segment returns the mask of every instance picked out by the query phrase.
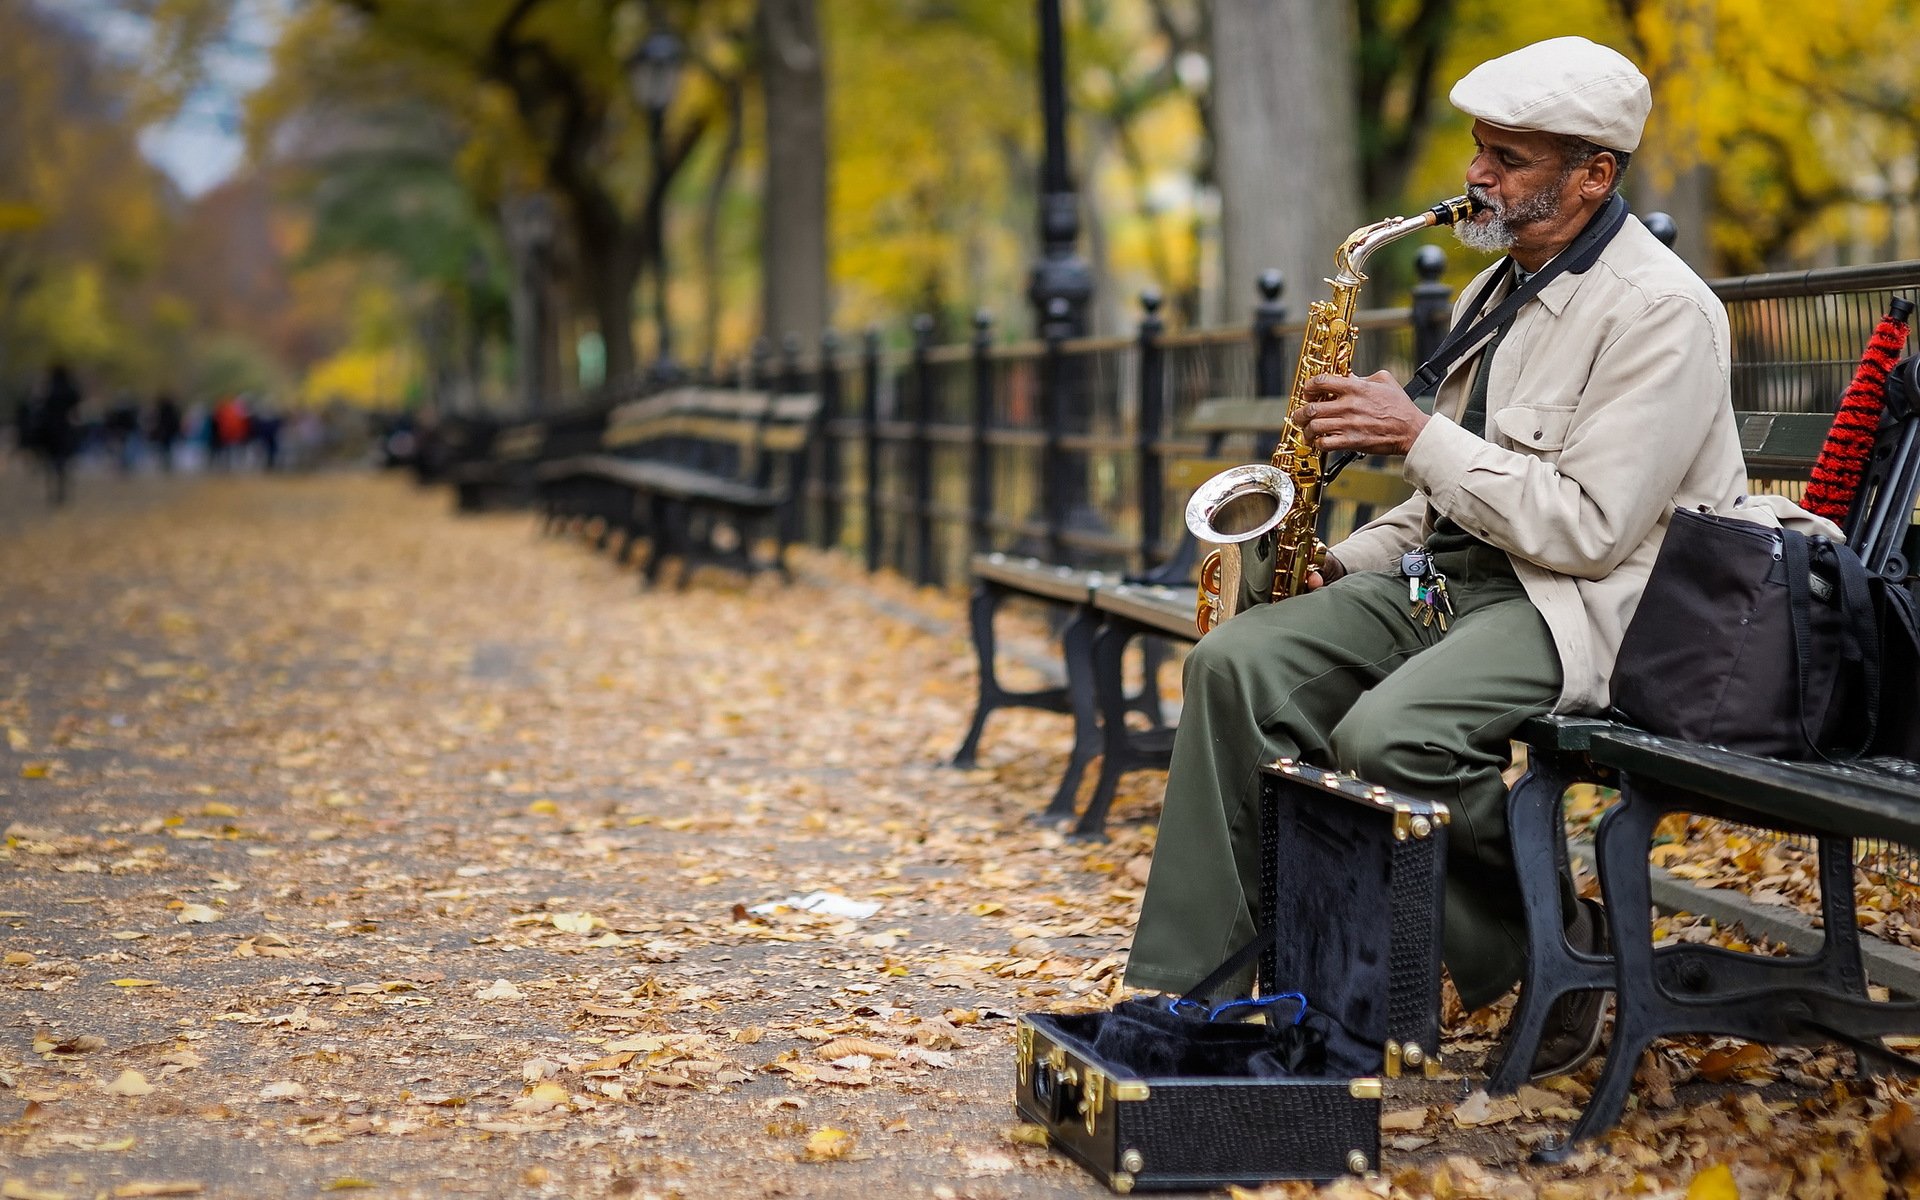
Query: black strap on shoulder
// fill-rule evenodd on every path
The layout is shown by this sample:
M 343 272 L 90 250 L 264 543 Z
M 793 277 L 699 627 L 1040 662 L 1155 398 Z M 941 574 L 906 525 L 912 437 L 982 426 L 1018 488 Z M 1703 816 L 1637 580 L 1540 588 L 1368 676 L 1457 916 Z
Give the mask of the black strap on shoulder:
M 1551 282 L 1564 273 L 1585 274 L 1623 226 L 1630 210 L 1624 197 L 1616 192 L 1594 215 L 1569 246 L 1486 315 L 1476 320 L 1475 316 L 1497 288 L 1511 275 L 1515 265 L 1509 256 L 1480 289 L 1433 355 L 1419 368 L 1404 389 L 1413 397 L 1437 387 L 1454 364 L 1468 351 L 1509 320 Z M 1334 457 L 1322 474 L 1323 483 L 1328 482 L 1361 454 L 1349 451 Z

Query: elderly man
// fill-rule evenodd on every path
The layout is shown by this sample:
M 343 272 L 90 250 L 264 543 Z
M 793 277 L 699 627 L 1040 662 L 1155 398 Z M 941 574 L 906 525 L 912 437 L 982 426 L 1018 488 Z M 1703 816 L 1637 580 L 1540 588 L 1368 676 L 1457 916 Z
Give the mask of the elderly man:
M 1467 190 L 1485 208 L 1455 231 L 1467 246 L 1506 253 L 1462 295 L 1457 332 L 1547 271 L 1542 287 L 1456 361 L 1427 416 L 1389 375 L 1314 378 L 1302 416 L 1317 449 L 1400 455 L 1414 497 L 1331 548 L 1302 595 L 1245 611 L 1203 638 L 1186 663 L 1186 705 L 1176 740 L 1159 839 L 1126 979 L 1133 986 L 1179 991 L 1191 986 L 1255 931 L 1258 766 L 1282 755 L 1353 771 L 1366 780 L 1452 808 L 1444 960 L 1466 1006 L 1488 1005 L 1520 978 L 1525 942 L 1503 805 L 1511 733 L 1532 715 L 1604 710 L 1613 663 L 1675 505 L 1726 511 L 1747 491 L 1730 405 L 1728 328 L 1723 308 L 1706 286 L 1613 198 L 1652 103 L 1646 78 L 1622 55 L 1579 37 L 1540 42 L 1479 66 L 1453 88 L 1451 102 L 1475 120 Z M 1534 1065 L 1536 1076 L 1570 1070 L 1599 1044 L 1602 995 L 1578 992 L 1563 1001 Z M 1604 945 L 1602 914 L 1562 882 L 1568 939 L 1585 950 Z M 1408 601 L 1416 581 L 1452 618 L 1424 622 Z

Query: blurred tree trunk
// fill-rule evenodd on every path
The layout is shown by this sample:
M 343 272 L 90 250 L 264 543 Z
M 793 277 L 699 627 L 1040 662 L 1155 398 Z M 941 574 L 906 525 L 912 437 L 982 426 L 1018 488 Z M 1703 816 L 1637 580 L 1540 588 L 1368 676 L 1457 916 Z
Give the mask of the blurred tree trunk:
M 1256 299 L 1255 280 L 1268 267 L 1283 271 L 1289 314 L 1299 318 L 1310 300 L 1323 297 L 1322 277 L 1330 271 L 1333 252 L 1345 234 L 1365 221 L 1360 202 L 1353 57 L 1355 36 L 1351 6 L 1316 0 L 1215 0 L 1212 17 L 1212 112 L 1222 210 L 1225 310 L 1230 320 L 1247 313 Z
M 766 182 L 764 202 L 764 253 L 763 333 L 775 340 L 796 333 L 812 347 L 828 325 L 826 86 L 823 51 L 815 0 L 760 0 L 758 28 L 762 53 L 766 130 Z

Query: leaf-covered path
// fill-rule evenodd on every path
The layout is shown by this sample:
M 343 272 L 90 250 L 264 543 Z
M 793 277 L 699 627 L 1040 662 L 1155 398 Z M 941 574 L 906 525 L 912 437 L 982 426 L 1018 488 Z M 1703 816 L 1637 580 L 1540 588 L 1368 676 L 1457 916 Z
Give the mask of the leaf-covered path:
M 1105 1189 L 1019 1135 L 1010 1108 L 1013 1012 L 1111 996 L 1151 847 L 1152 777 L 1131 779 L 1112 843 L 1083 848 L 1025 822 L 1051 788 L 1065 732 L 1058 717 L 997 716 L 980 771 L 941 767 L 965 721 L 973 675 L 959 606 L 813 558 L 792 588 L 704 575 L 687 592 L 638 592 L 634 576 L 569 540 L 537 538 L 526 515 L 455 518 L 444 497 L 387 477 L 86 481 L 72 509 L 46 514 L 18 475 L 0 475 L 0 801 L 8 825 L 0 860 L 0 1195 L 297 1197 L 358 1188 L 378 1195 L 1102 1195 Z M 1577 1080 L 1490 1105 L 1455 1076 L 1391 1100 L 1394 1177 L 1346 1185 L 1369 1194 L 1518 1196 L 1673 1191 L 1724 1178 L 1748 1194 L 1832 1195 L 1914 1171 L 1906 1107 L 1872 1085 L 1835 1084 L 1829 1055 L 1713 1060 L 1706 1045 L 1651 1068 L 1683 1101 L 1653 1093 L 1613 1155 L 1590 1154 L 1549 1175 L 1523 1168 L 1526 1144 L 1585 1093 Z M 866 916 L 749 910 L 818 891 L 879 908 Z M 1488 1028 L 1456 1020 L 1455 1059 L 1471 1064 L 1490 1042 Z M 1687 1097 L 1697 1077 L 1770 1082 Z

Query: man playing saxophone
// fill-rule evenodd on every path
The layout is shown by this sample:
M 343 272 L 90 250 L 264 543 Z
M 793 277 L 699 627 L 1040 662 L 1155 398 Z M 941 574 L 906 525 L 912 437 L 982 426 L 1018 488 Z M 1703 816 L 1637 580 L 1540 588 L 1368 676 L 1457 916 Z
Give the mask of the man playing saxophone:
M 1186 661 L 1185 694 L 1156 853 L 1125 981 L 1139 988 L 1186 990 L 1255 932 L 1259 766 L 1283 755 L 1334 768 L 1452 809 L 1443 956 L 1463 1004 L 1487 1006 L 1520 978 L 1526 942 L 1505 820 L 1503 771 L 1518 724 L 1541 713 L 1603 711 L 1615 656 L 1676 505 L 1727 512 L 1746 494 L 1746 476 L 1729 402 L 1729 332 L 1724 309 L 1703 282 L 1626 211 L 1615 194 L 1652 104 L 1647 80 L 1624 56 L 1582 38 L 1554 38 L 1484 63 L 1458 82 L 1449 99 L 1475 121 L 1466 190 L 1482 210 L 1453 226 L 1462 243 L 1505 255 L 1463 292 L 1454 330 L 1468 339 L 1426 415 L 1389 374 L 1313 377 L 1297 415 L 1314 450 L 1402 456 L 1413 497 L 1330 548 L 1300 595 L 1246 610 L 1205 636 Z M 1533 1066 L 1536 1076 L 1570 1070 L 1598 1047 L 1603 994 L 1577 992 L 1561 1000 Z M 1563 881 L 1563 913 L 1572 945 L 1597 950 L 1605 943 L 1602 914 Z M 1544 271 L 1546 281 L 1494 328 L 1479 320 Z

